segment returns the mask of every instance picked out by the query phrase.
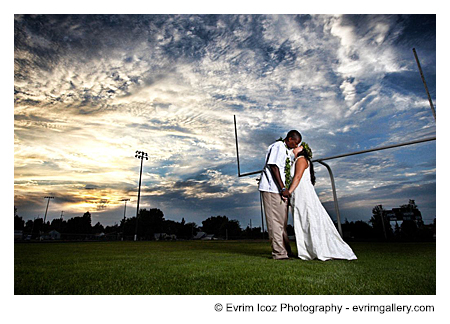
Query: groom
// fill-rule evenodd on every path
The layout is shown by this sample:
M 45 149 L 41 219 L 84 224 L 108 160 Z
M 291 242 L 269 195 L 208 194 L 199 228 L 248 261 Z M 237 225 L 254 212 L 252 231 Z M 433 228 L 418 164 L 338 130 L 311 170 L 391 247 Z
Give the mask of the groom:
M 272 246 L 272 259 L 283 260 L 289 259 L 288 255 L 291 254 L 291 250 L 287 233 L 288 209 L 288 200 L 289 194 L 286 185 L 286 169 L 289 172 L 293 160 L 291 157 L 291 150 L 297 147 L 301 142 L 302 138 L 300 133 L 295 130 L 290 130 L 284 140 L 276 142 L 269 146 L 266 158 L 266 162 L 261 177 L 259 188 L 262 196 L 270 242 Z

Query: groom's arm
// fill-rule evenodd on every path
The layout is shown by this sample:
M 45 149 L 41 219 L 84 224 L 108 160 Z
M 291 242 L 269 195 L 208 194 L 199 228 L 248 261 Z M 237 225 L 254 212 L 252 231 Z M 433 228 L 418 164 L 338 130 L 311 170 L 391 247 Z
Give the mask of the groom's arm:
M 269 166 L 272 176 L 276 183 L 281 194 L 284 196 L 283 194 L 287 195 L 287 196 L 284 197 L 288 197 L 288 193 L 287 189 L 283 192 L 280 191 L 284 188 L 285 188 L 284 184 L 281 178 L 279 169 L 277 165 L 271 164 Z

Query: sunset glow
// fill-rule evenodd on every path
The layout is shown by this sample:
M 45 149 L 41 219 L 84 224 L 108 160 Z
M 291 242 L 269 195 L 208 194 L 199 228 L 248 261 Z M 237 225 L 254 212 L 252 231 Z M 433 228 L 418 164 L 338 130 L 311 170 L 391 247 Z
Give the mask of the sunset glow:
M 44 214 L 47 194 L 55 196 L 50 205 L 48 218 L 81 216 L 86 210 L 92 213 L 93 221 L 109 226 L 123 219 L 123 198 L 129 198 L 127 217 L 135 216 L 140 160 L 133 157 L 136 150 L 148 152 L 149 160 L 144 162 L 140 208 L 161 208 L 167 219 L 192 221 L 198 223 L 210 216 L 223 215 L 239 220 L 244 228 L 251 218 L 256 227 L 260 224 L 260 205 L 256 177 L 237 178 L 233 117 L 237 115 L 242 173 L 262 169 L 267 146 L 291 129 L 298 129 L 311 147 L 316 158 L 362 150 L 436 135 L 436 127 L 412 51 L 413 46 L 417 49 L 432 98 L 436 106 L 436 15 L 65 15 L 15 15 L 14 107 L 14 197 L 19 216 L 29 220 Z M 391 209 L 415 199 L 426 223 L 432 222 L 436 214 L 436 156 L 435 141 L 414 146 L 337 160 L 330 163 L 335 174 L 342 219 L 368 221 L 373 205 L 381 204 Z M 322 201 L 333 216 L 332 196 L 328 173 L 317 164 L 317 190 Z

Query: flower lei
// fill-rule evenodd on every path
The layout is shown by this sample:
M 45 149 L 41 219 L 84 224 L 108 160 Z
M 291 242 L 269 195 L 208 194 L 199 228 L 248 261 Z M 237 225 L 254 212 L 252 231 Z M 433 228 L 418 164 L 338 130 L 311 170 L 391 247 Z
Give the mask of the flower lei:
M 289 148 L 287 146 L 285 142 L 283 142 L 285 146 L 286 150 L 286 153 L 287 157 L 285 161 L 285 188 L 287 189 L 289 188 L 292 181 L 291 172 L 291 165 L 292 165 L 289 152 L 288 153 Z M 303 142 L 299 145 L 303 146 L 303 148 L 307 153 L 308 156 L 311 161 L 312 158 L 312 151 L 308 144 L 309 143 Z M 284 141 L 281 137 L 277 140 L 280 141 Z
M 292 181 L 291 172 L 291 162 L 290 157 L 286 143 L 284 143 L 284 144 L 286 148 L 286 153 L 287 157 L 285 163 L 285 185 L 286 189 L 288 189 Z
M 291 165 L 292 165 L 289 152 L 289 149 L 286 144 L 283 140 L 281 136 L 277 141 L 283 141 L 284 146 L 285 144 L 287 159 L 286 157 L 285 164 L 285 188 L 288 189 L 292 181 L 291 172 Z

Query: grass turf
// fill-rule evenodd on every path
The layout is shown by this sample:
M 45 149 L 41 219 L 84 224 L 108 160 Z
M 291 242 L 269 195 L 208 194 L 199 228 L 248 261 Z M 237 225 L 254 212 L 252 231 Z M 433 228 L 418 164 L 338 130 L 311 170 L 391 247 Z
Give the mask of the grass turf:
M 374 294 L 389 295 L 423 295 L 436 294 L 436 243 L 349 243 L 359 259 L 354 261 L 337 260 L 327 261 L 303 261 L 299 259 L 280 261 L 270 259 L 270 244 L 265 241 L 179 241 L 175 242 L 102 242 L 38 244 L 28 243 L 16 243 L 14 250 L 14 279 L 16 295 L 29 294 L 103 294 L 198 295 L 267 295 L 301 295 L 305 294 L 320 295 L 370 295 Z

